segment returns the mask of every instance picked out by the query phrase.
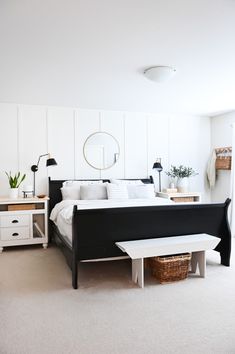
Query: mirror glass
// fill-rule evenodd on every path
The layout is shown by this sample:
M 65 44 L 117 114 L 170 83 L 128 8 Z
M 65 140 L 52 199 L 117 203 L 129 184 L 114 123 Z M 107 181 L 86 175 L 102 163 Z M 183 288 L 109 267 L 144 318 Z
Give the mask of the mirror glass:
M 96 132 L 88 137 L 84 144 L 83 151 L 85 159 L 89 165 L 96 169 L 102 170 L 107 169 L 113 166 L 118 160 L 120 152 L 119 145 L 116 139 L 111 135 L 105 132 Z

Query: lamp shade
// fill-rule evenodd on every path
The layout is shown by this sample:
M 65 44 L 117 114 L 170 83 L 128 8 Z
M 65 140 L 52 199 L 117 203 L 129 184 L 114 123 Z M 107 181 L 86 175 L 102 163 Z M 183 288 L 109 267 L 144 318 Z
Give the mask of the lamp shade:
M 57 163 L 55 159 L 54 158 L 51 158 L 47 159 L 46 165 L 47 167 L 52 166 L 58 165 L 57 164 Z
M 175 75 L 176 71 L 177 70 L 173 67 L 169 66 L 156 66 L 148 68 L 144 71 L 144 74 L 148 79 L 153 81 L 156 82 L 165 82 L 169 80 Z
M 163 169 L 163 168 L 160 162 L 155 162 L 153 166 L 153 170 L 154 169 L 158 171 L 162 171 Z

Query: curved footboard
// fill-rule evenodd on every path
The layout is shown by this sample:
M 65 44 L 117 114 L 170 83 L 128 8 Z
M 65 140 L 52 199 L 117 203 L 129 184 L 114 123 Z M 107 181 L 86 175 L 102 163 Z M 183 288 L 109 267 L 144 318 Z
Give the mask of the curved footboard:
M 195 234 L 206 233 L 221 238 L 221 240 L 215 250 L 219 252 L 221 257 L 221 265 L 230 266 L 231 240 L 231 234 L 227 216 L 228 208 L 231 200 L 227 199 L 225 203 L 211 204 L 184 204 L 157 206 L 111 208 L 83 210 L 79 210 L 74 205 L 73 222 L 73 245 L 72 249 L 73 255 L 72 269 L 73 275 L 73 286 L 77 289 L 77 262 L 83 260 L 112 257 L 119 256 L 123 256 L 122 251 L 115 246 L 115 242 L 162 237 L 181 236 L 191 234 Z

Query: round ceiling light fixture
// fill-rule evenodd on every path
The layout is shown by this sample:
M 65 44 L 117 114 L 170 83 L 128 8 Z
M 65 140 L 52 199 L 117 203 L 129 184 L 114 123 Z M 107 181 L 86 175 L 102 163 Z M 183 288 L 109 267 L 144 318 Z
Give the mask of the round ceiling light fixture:
M 156 66 L 148 68 L 144 71 L 144 74 L 148 79 L 153 81 L 156 82 L 165 82 L 169 80 L 175 75 L 176 71 L 176 70 L 174 67 L 170 66 Z

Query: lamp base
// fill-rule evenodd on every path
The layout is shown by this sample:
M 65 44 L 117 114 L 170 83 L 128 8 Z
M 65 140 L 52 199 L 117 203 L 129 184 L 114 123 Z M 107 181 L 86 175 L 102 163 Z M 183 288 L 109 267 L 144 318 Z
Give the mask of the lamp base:
M 31 171 L 36 172 L 38 171 L 38 166 L 36 165 L 32 165 L 31 167 Z

